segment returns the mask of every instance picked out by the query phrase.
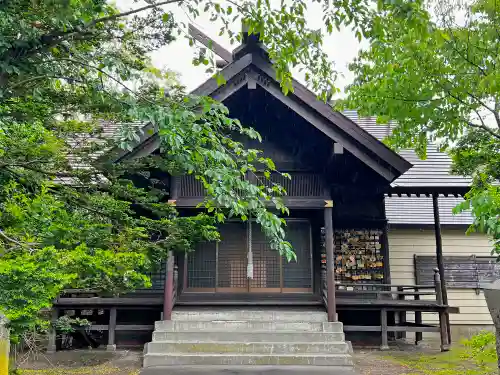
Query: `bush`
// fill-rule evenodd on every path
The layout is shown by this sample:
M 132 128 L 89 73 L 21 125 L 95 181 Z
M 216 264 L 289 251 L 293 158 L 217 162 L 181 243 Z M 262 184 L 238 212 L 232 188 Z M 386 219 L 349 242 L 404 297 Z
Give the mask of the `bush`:
M 462 357 L 467 360 L 473 361 L 479 369 L 484 369 L 485 373 L 491 368 L 491 364 L 497 362 L 496 341 L 496 337 L 493 332 L 483 331 L 469 339 L 463 340 L 462 344 L 465 350 L 463 352 Z

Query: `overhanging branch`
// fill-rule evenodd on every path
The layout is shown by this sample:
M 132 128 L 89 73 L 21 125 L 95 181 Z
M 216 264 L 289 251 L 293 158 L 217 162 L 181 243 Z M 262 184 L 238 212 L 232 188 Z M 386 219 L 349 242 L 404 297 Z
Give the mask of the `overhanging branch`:
M 181 3 L 185 0 L 167 0 L 149 4 L 140 8 L 103 17 L 93 20 L 82 26 L 74 27 L 67 30 L 54 30 L 39 37 L 31 43 L 27 44 L 35 47 L 13 47 L 5 51 L 0 57 L 0 61 L 8 61 L 13 58 L 18 59 L 22 59 L 39 51 L 56 46 L 68 38 L 77 36 L 81 34 L 89 34 L 88 30 L 99 23 L 104 23 L 135 14 L 150 9 L 165 5 L 176 3 Z M 0 86 L 2 85 L 5 78 L 0 73 Z
M 109 16 L 104 17 L 94 20 L 90 22 L 83 27 L 86 29 L 95 25 L 98 23 L 103 23 L 128 16 L 137 13 L 153 8 L 174 3 L 181 3 L 185 0 L 168 0 L 166 1 L 162 1 L 158 3 L 152 3 L 146 6 L 128 11 Z
M 492 129 L 488 127 L 484 124 L 484 121 L 481 125 L 473 123 L 470 121 L 466 121 L 468 126 L 478 129 L 479 129 L 483 130 L 487 132 L 491 135 L 500 140 L 500 134 L 499 134 Z
M 5 233 L 1 228 L 0 230 L 0 237 L 1 237 L 8 242 L 13 243 L 20 247 L 23 247 L 28 249 L 32 252 L 34 251 L 30 246 L 40 245 L 36 243 L 23 243 L 5 234 Z

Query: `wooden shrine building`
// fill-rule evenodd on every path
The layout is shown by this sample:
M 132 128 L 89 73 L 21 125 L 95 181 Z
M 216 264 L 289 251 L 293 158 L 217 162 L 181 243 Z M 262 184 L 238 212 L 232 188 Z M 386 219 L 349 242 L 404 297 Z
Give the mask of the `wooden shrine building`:
M 252 222 L 229 221 L 220 226 L 221 242 L 201 244 L 190 254 L 173 254 L 167 262 L 166 271 L 157 276 L 152 289 L 121 297 L 107 298 L 70 291 L 57 300 L 55 316 L 65 310 L 84 309 L 102 311 L 101 318 L 96 318 L 94 328 L 106 332 L 108 345 L 115 345 L 115 335 L 121 331 L 146 332 L 145 341 L 155 320 L 168 320 L 176 306 L 238 306 L 253 305 L 280 306 L 312 305 L 325 306 L 330 321 L 342 320 L 347 330 L 382 332 L 382 346 L 387 347 L 387 332 L 395 332 L 396 337 L 407 331 L 422 333 L 432 331 L 440 332 L 444 350 L 450 341 L 446 314 L 459 311 L 447 306 L 446 287 L 439 280 L 445 276 L 439 240 L 439 212 L 436 211 L 437 273 L 434 283 L 418 286 L 390 285 L 389 250 L 387 235 L 387 220 L 384 202 L 386 196 L 417 193 L 437 197 L 439 193 L 464 194 L 465 188 L 445 190 L 420 188 L 416 190 L 395 188 L 390 184 L 413 165 L 347 117 L 317 99 L 315 94 L 294 80 L 294 92 L 284 95 L 265 50 L 254 37 L 246 36 L 242 45 L 232 53 L 216 50 L 228 63 L 221 71 L 227 83 L 220 87 L 212 77 L 192 93 L 210 96 L 224 103 L 229 109 L 231 116 L 256 129 L 262 136 L 262 144 L 243 140 L 247 147 L 260 149 L 274 161 L 278 170 L 291 174 L 291 181 L 276 175 L 271 179 L 283 185 L 287 192 L 285 203 L 290 210 L 286 230 L 297 256 L 297 261 L 288 262 L 270 247 L 258 225 Z M 203 186 L 191 176 L 171 176 L 169 198 L 182 215 L 191 215 L 204 197 Z M 145 132 L 141 140 L 131 152 L 122 152 L 120 158 L 133 158 L 159 151 L 158 135 Z M 440 327 L 433 327 L 422 324 L 422 311 L 439 313 Z M 406 311 L 415 312 L 415 323 L 406 325 Z M 48 346 L 55 350 L 54 338 Z M 420 300 L 421 294 L 432 298 Z

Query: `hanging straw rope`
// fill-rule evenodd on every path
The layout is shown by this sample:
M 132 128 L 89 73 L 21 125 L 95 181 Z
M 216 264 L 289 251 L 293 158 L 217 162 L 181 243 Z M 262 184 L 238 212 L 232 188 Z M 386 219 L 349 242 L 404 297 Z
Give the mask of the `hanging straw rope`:
M 254 277 L 253 259 L 252 244 L 252 221 L 250 216 L 248 223 L 248 251 L 247 258 L 248 256 L 247 271 L 247 278 L 249 279 L 253 279 Z

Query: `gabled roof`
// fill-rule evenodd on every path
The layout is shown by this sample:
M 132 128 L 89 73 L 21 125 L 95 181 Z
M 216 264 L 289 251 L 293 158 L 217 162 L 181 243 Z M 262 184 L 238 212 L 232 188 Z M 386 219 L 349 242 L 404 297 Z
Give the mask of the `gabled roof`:
M 452 187 L 456 188 L 461 187 L 469 187 L 471 183 L 471 179 L 466 177 L 452 174 L 450 172 L 452 160 L 446 153 L 438 151 L 437 147 L 433 145 L 429 145 L 427 149 L 427 158 L 424 160 L 420 159 L 413 150 L 402 150 L 399 154 L 412 164 L 411 168 L 392 183 L 392 187 Z M 355 109 L 348 111 L 342 113 L 378 139 L 382 140 L 391 133 L 391 124 L 384 125 L 376 124 L 376 117 L 360 117 Z
M 451 158 L 445 153 L 438 151 L 435 146 L 429 145 L 427 152 L 427 159 L 423 160 L 419 158 L 413 150 L 402 150 L 399 154 L 413 164 L 412 168 L 398 178 L 390 185 L 394 188 L 402 187 L 415 192 L 420 188 L 433 188 L 444 193 L 450 189 L 467 191 L 472 179 L 462 176 L 452 175 L 450 170 L 452 162 Z M 420 225 L 434 223 L 432 200 L 431 197 L 413 195 L 409 196 L 389 196 L 385 198 L 386 215 L 390 224 Z M 455 206 L 464 201 L 462 197 L 446 196 L 438 197 L 441 223 L 445 225 L 469 225 L 474 221 L 470 212 L 464 212 L 454 216 L 452 211 Z M 360 117 L 354 109 L 342 113 L 378 139 L 382 140 L 391 133 L 391 124 L 384 125 L 376 124 L 376 117 Z
M 380 141 L 347 117 L 333 110 L 331 106 L 317 99 L 316 95 L 294 79 L 293 82 L 294 91 L 288 95 L 284 95 L 278 82 L 275 77 L 275 72 L 270 61 L 265 58 L 265 50 L 243 54 L 245 49 L 238 49 L 239 57 L 220 71 L 227 83 L 219 87 L 216 78 L 210 78 L 191 93 L 196 95 L 211 96 L 215 99 L 222 101 L 237 91 L 247 86 L 249 82 L 258 85 L 268 92 L 335 142 L 339 143 L 348 151 L 388 181 L 392 182 L 411 167 L 411 163 L 390 149 Z M 159 138 L 155 133 L 151 138 L 143 137 L 135 149 L 127 156 L 123 152 L 120 158 L 150 153 L 159 146 Z

